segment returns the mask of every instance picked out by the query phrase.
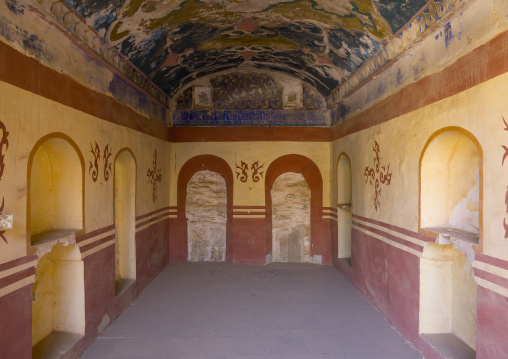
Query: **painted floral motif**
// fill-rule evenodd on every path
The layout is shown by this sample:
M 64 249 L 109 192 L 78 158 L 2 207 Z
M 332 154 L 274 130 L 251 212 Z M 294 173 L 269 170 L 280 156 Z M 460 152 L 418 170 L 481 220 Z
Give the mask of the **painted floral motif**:
M 379 144 L 375 140 L 375 145 L 373 146 L 373 150 L 375 154 L 374 158 L 374 166 L 372 167 L 366 166 L 364 173 L 366 179 L 365 183 L 369 182 L 375 189 L 374 206 L 377 211 L 380 206 L 379 198 L 381 195 L 381 184 L 389 186 L 391 182 L 392 173 L 390 171 L 390 163 L 386 166 L 382 166 L 380 162 L 381 161 Z
M 241 166 L 239 166 L 235 164 L 236 168 L 236 173 L 237 179 L 238 179 L 242 182 L 247 182 L 248 176 L 248 168 L 249 168 L 248 164 L 243 161 L 242 160 L 240 165 Z
M 96 182 L 98 178 L 99 172 L 100 150 L 99 146 L 96 141 L 95 144 L 95 149 L 90 143 L 91 149 L 91 153 L 92 153 L 94 157 L 94 162 L 90 161 L 89 162 L 90 166 L 89 167 L 89 174 L 92 169 L 93 169 L 92 173 L 91 174 L 93 182 Z
M 263 176 L 263 172 L 258 171 L 262 168 L 263 168 L 264 164 L 263 165 L 259 165 L 259 161 L 257 161 L 252 164 L 251 169 L 253 171 L 252 176 L 252 178 L 254 182 L 258 182 Z
M 249 166 L 247 162 L 241 161 L 241 166 L 235 165 L 237 170 L 236 171 L 237 179 L 238 179 L 242 182 L 246 183 L 249 177 Z M 259 161 L 254 161 L 250 167 L 250 171 L 252 171 L 251 177 L 253 181 L 254 182 L 258 182 L 263 176 L 264 172 L 259 170 L 264 167 L 264 164 L 260 165 L 259 166 Z
M 101 151 L 99 146 L 96 141 L 94 147 L 90 144 L 91 149 L 91 153 L 92 153 L 94 157 L 93 162 L 89 160 L 89 174 L 91 170 L 91 174 L 93 182 L 97 182 L 99 175 L 99 164 L 101 160 Z M 104 147 L 104 153 L 102 158 L 104 162 L 104 166 L 103 173 L 105 181 L 108 181 L 111 171 L 111 163 L 108 161 L 112 154 L 112 150 L 110 149 L 109 144 Z
M 109 162 L 109 158 L 110 158 L 112 154 L 112 150 L 109 148 L 109 144 L 105 146 L 103 159 L 104 161 L 104 177 L 105 181 L 108 181 L 110 175 L 111 169 L 111 165 L 113 165 Z
M 152 197 L 154 203 L 155 203 L 157 196 L 157 183 L 161 183 L 162 177 L 161 169 L 157 167 L 157 152 L 158 151 L 154 150 L 153 158 L 153 168 L 149 168 L 147 171 L 148 183 L 151 183 L 153 188 Z

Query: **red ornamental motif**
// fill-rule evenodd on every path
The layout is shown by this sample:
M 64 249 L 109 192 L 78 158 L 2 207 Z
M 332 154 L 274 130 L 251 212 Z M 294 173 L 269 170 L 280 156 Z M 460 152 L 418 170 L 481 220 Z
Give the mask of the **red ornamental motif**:
M 260 161 L 257 161 L 252 164 L 251 169 L 253 171 L 252 176 L 252 178 L 254 182 L 258 182 L 263 176 L 263 173 L 265 172 L 259 172 L 260 169 L 263 168 L 264 164 L 260 166 L 259 166 L 258 162 Z
M 372 168 L 368 166 L 365 168 L 364 175 L 366 178 L 366 184 L 368 180 L 371 185 L 374 185 L 375 191 L 374 204 L 376 212 L 380 206 L 379 198 L 381 195 L 381 184 L 389 186 L 391 182 L 391 178 L 392 174 L 389 169 L 390 165 L 385 166 L 381 166 L 380 161 L 381 159 L 379 145 L 376 140 L 374 145 L 373 150 L 375 154 L 374 158 L 374 167 Z M 379 175 L 379 178 L 376 177 Z
M 161 183 L 162 177 L 161 169 L 157 167 L 157 152 L 155 149 L 154 151 L 153 158 L 154 156 L 153 164 L 153 168 L 147 170 L 148 183 L 151 183 L 153 188 L 152 198 L 154 203 L 155 203 L 157 196 L 157 183 Z
M 104 157 L 103 155 L 104 163 L 104 175 L 105 181 L 108 181 L 110 175 L 111 169 L 111 163 L 109 163 L 109 158 L 110 158 L 112 154 L 112 150 L 110 149 L 109 148 L 109 144 L 105 146 L 104 153 Z
M 502 145 L 503 150 L 504 148 L 504 153 L 502 159 L 502 165 L 503 167 L 505 159 L 508 155 L 508 147 Z M 503 221 L 503 225 L 505 232 L 505 239 L 508 238 L 508 224 L 506 223 L 506 219 L 505 217 Z M 508 214 L 508 186 L 507 189 L 505 196 L 505 202 L 506 210 L 505 214 Z M 502 119 L 505 126 L 504 130 L 508 132 L 508 125 L 504 118 L 504 116 Z
M 9 146 L 8 137 L 9 133 L 6 129 L 6 128 L 5 124 L 1 121 L 0 122 L 0 129 L 2 133 L 2 135 L 0 141 L 0 181 L 2 177 L 4 172 L 5 166 L 5 161 L 4 163 L 5 156 L 3 152 L 5 146 L 5 150 L 6 152 Z M 4 235 L 5 231 L 0 231 L 0 237 L 4 242 L 8 244 L 8 242 Z M 0 208 L 0 212 L 3 212 L 4 208 L 4 197 L 2 197 L 2 203 Z
M 94 163 L 91 162 L 93 161 L 89 161 L 90 166 L 89 167 L 89 174 L 93 167 L 92 175 L 91 173 L 93 182 L 96 182 L 98 178 L 99 172 L 100 151 L 100 149 L 96 141 L 95 143 L 95 149 L 90 143 L 91 149 L 91 153 L 93 154 L 94 158 Z
M 247 181 L 248 177 L 248 164 L 242 161 L 241 160 L 241 165 L 239 166 L 235 164 L 237 170 L 236 171 L 237 179 L 241 180 L 240 181 L 245 183 Z
M 241 161 L 241 162 L 240 166 L 239 166 L 235 164 L 236 168 L 236 173 L 237 179 L 238 179 L 242 182 L 246 183 L 249 177 L 249 166 L 247 162 Z M 258 182 L 263 176 L 264 172 L 261 172 L 260 169 L 264 167 L 264 164 L 260 165 L 259 166 L 259 161 L 254 161 L 250 167 L 251 172 L 252 170 L 252 175 L 251 175 L 253 182 Z

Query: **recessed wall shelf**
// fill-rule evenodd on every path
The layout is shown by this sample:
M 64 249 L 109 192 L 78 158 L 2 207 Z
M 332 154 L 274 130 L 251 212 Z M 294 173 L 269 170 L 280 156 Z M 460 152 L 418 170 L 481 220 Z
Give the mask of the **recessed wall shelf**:
M 427 227 L 422 229 L 438 234 L 440 234 L 453 242 L 455 240 L 459 240 L 474 244 L 478 244 L 479 240 L 479 233 L 475 233 L 451 227 Z

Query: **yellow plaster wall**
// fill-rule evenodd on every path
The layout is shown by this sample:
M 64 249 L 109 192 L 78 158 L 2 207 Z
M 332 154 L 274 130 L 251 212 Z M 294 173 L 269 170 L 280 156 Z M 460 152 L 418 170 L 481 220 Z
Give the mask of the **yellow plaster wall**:
M 508 184 L 508 165 L 502 166 L 503 150 L 502 145 L 508 145 L 508 132 L 504 130 L 503 116 L 508 119 L 508 103 L 505 98 L 508 90 L 508 74 L 504 74 L 460 93 L 378 125 L 337 140 L 332 143 L 332 153 L 331 164 L 334 184 L 336 180 L 336 168 L 339 155 L 344 151 L 350 157 L 352 169 L 353 213 L 418 232 L 419 200 L 419 159 L 427 141 L 436 131 L 449 126 L 459 126 L 472 133 L 478 141 L 483 150 L 483 193 L 483 252 L 491 256 L 508 260 L 508 239 L 504 238 L 504 230 L 503 223 L 506 212 L 504 200 Z M 374 188 L 365 182 L 364 171 L 367 166 L 372 167 L 374 154 L 372 149 L 376 140 L 380 147 L 381 166 L 389 163 L 392 177 L 390 186 L 382 186 L 379 210 L 374 209 Z M 336 197 L 336 185 L 333 185 L 330 194 L 333 202 Z M 471 188 L 472 183 L 468 183 L 466 187 Z
M 112 225 L 114 221 L 114 162 L 117 153 L 124 147 L 130 148 L 134 154 L 137 167 L 136 216 L 169 206 L 169 144 L 163 141 L 130 129 L 116 125 L 73 109 L 0 81 L 0 119 L 6 126 L 8 132 L 9 148 L 5 153 L 5 170 L 0 184 L 5 201 L 4 213 L 15 215 L 13 229 L 4 232 L 8 243 L 0 242 L 0 264 L 27 255 L 26 241 L 27 235 L 27 168 L 29 155 L 37 141 L 42 137 L 52 133 L 59 132 L 66 134 L 75 142 L 84 159 L 84 189 L 85 193 L 84 208 L 85 221 L 84 226 L 86 232 Z M 152 187 L 147 176 L 147 170 L 153 167 L 153 152 L 157 150 L 157 167 L 161 169 L 162 179 L 157 185 L 157 197 L 154 203 L 152 197 Z M 90 165 L 95 160 L 90 148 L 97 142 L 101 151 L 101 159 L 99 163 L 99 179 L 93 183 Z M 112 164 L 108 182 L 104 176 L 104 149 L 107 144 L 112 151 L 112 155 L 108 160 Z
M 270 142 L 260 141 L 258 142 L 242 142 L 174 143 L 171 147 L 171 159 L 173 163 L 170 165 L 171 177 L 171 190 L 170 197 L 172 206 L 177 206 L 177 184 L 178 174 L 182 166 L 190 159 L 198 155 L 215 155 L 225 160 L 232 170 L 234 179 L 233 200 L 235 206 L 265 206 L 265 174 L 271 162 L 280 157 L 289 154 L 298 154 L 310 158 L 319 168 L 323 181 L 323 206 L 330 206 L 329 200 L 330 196 L 330 144 L 321 142 Z M 239 166 L 241 161 L 248 163 L 250 168 L 251 164 L 258 160 L 263 167 L 260 171 L 264 172 L 263 177 L 257 182 L 253 182 L 251 177 L 244 183 L 236 178 L 235 169 L 235 163 Z

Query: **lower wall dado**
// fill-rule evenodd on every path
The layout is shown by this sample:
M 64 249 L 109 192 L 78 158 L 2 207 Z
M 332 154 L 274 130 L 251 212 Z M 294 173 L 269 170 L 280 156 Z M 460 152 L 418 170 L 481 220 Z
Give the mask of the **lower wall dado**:
M 136 279 L 131 282 L 120 292 L 115 290 L 115 226 L 108 226 L 85 234 L 75 239 L 84 265 L 84 294 L 85 326 L 84 335 L 66 353 L 62 358 L 76 358 L 91 344 L 102 331 L 124 311 L 147 285 L 156 277 L 169 262 L 169 251 L 167 238 L 169 234 L 169 208 L 164 208 L 136 218 Z M 3 308 L 0 320 L 0 345 L 2 349 L 0 358 L 32 358 L 32 331 L 26 329 L 32 327 L 32 302 L 37 261 L 37 254 L 14 260 L 0 265 L 0 308 Z
M 365 297 L 386 317 L 389 322 L 427 358 L 445 358 L 440 349 L 426 339 L 422 329 L 421 307 L 429 305 L 424 293 L 429 274 L 427 268 L 422 266 L 422 261 L 429 246 L 437 246 L 432 238 L 386 223 L 356 215 L 354 215 L 351 237 L 352 246 L 350 264 L 337 257 L 337 221 L 331 220 L 333 265 L 360 290 Z M 477 253 L 472 265 L 477 286 L 476 301 L 477 318 L 475 331 L 476 341 L 476 358 L 500 358 L 505 356 L 508 351 L 508 347 L 504 339 L 508 334 L 508 313 L 499 309 L 508 307 L 508 281 L 503 274 L 508 268 L 508 262 Z M 440 291 L 434 291 L 431 295 L 436 298 L 441 298 L 445 295 Z M 464 300 L 475 296 L 462 294 Z M 433 278 L 444 283 L 447 278 Z M 446 306 L 445 302 L 436 304 L 440 307 Z M 459 306 L 456 297 L 453 306 Z M 461 264 L 459 270 L 468 267 Z M 455 336 L 458 330 L 451 329 Z M 439 266 L 443 265 L 443 260 L 439 260 Z M 460 312 L 461 308 L 455 308 L 455 312 Z M 460 317 L 465 317 L 467 313 L 461 313 Z M 448 320 L 454 320 L 451 316 Z

